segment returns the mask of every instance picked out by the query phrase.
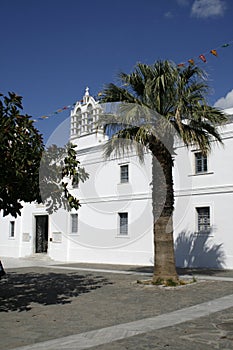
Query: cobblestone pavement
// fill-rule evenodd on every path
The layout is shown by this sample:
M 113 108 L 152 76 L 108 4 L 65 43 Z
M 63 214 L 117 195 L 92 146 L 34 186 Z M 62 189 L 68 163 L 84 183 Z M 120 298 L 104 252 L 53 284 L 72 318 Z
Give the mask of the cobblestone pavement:
M 233 271 L 208 271 L 196 271 L 195 275 L 201 274 L 202 278 L 197 278 L 197 282 L 182 287 L 167 289 L 154 286 L 147 286 L 136 283 L 137 279 L 147 279 L 150 268 L 136 267 L 123 267 L 96 265 L 73 264 L 61 266 L 29 266 L 18 268 L 7 269 L 7 277 L 0 280 L 0 315 L 1 319 L 0 346 L 1 350 L 13 349 L 46 341 L 92 331 L 162 315 L 169 317 L 169 313 L 203 303 L 210 302 L 210 310 L 208 315 L 160 329 L 150 331 L 122 339 L 91 347 L 91 349 L 101 350 L 148 349 L 206 350 L 210 349 L 233 350 L 233 305 L 217 312 L 211 311 L 211 301 L 233 294 Z M 132 274 L 126 274 L 120 273 L 121 269 Z M 188 274 L 193 271 L 180 271 Z M 76 349 L 76 347 L 68 347 L 65 349 Z M 204 280 L 205 276 L 212 279 Z M 118 273 L 113 273 L 116 269 Z

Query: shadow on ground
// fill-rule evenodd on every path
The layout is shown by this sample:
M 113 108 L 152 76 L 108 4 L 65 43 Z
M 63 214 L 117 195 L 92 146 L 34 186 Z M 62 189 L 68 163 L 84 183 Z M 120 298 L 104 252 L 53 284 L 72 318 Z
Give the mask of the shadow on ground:
M 80 275 L 76 273 L 46 273 L 46 274 L 30 272 L 31 273 L 19 273 L 9 272 L 0 282 L 0 312 L 17 311 L 29 311 L 31 308 L 30 303 L 37 303 L 43 305 L 64 304 L 71 303 L 73 297 L 77 297 L 82 294 L 90 292 L 107 284 L 111 284 L 111 282 L 101 276 L 84 275 Z
M 233 276 L 231 270 L 222 269 L 202 268 L 184 268 L 176 267 L 176 270 L 179 276 L 186 275 L 194 276 L 199 275 L 216 276 L 221 276 L 223 273 L 227 278 L 227 273 L 228 271 L 231 272 L 229 277 Z M 138 273 L 148 273 L 152 275 L 153 273 L 153 266 L 144 266 L 140 267 L 134 267 L 126 270 Z
M 190 232 L 182 231 L 178 236 L 175 242 L 174 247 L 176 260 L 177 270 L 178 274 L 182 275 L 185 274 L 198 274 L 213 275 L 221 273 L 221 271 L 225 273 L 224 269 L 225 263 L 225 254 L 223 248 L 223 244 L 215 244 L 212 240 L 211 234 L 197 234 Z M 146 267 L 138 267 L 130 270 L 143 273 L 153 273 L 153 266 L 148 266 Z

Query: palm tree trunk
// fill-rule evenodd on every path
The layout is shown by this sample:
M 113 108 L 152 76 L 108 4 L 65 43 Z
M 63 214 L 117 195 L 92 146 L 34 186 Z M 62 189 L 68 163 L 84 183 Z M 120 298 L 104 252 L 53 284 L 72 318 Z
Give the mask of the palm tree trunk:
M 158 279 L 165 280 L 172 279 L 177 282 L 178 276 L 176 271 L 174 250 L 173 231 L 173 222 L 172 218 L 174 206 L 174 201 L 173 182 L 172 173 L 173 161 L 171 153 L 169 152 L 161 142 L 157 142 L 150 147 L 153 155 L 152 168 L 152 192 L 153 206 L 154 228 L 154 269 L 153 280 L 155 283 Z

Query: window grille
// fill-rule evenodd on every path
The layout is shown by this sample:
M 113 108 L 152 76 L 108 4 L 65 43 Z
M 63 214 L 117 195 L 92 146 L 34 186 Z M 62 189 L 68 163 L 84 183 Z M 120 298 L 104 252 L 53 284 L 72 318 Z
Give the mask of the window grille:
M 77 233 L 78 231 L 78 214 L 71 214 L 71 233 Z
M 129 172 L 128 165 L 122 165 L 120 168 L 120 177 L 121 183 L 125 183 L 129 181 Z
M 128 235 L 128 213 L 119 213 L 120 224 L 120 228 L 119 233 L 121 235 Z
M 199 152 L 195 153 L 195 170 L 196 174 L 201 173 L 207 172 L 207 157 L 205 154 L 204 156 L 202 152 Z
M 196 208 L 197 212 L 198 228 L 198 232 L 202 233 L 203 232 L 209 232 L 210 230 L 210 208 L 208 207 L 199 207 L 201 208 Z

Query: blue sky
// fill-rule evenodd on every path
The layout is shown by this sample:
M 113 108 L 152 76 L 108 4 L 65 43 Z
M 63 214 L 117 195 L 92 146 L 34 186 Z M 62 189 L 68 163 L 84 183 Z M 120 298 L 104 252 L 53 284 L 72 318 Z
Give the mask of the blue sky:
M 12 0 L 1 2 L 1 16 L 0 29 L 1 33 L 0 78 L 0 91 L 5 94 L 9 91 L 14 91 L 23 97 L 24 111 L 35 118 L 52 113 L 56 110 L 82 99 L 86 86 L 90 87 L 90 93 L 95 97 L 108 82 L 117 82 L 118 71 L 131 72 L 137 62 L 151 64 L 160 59 L 169 59 L 178 64 L 192 58 L 208 72 L 211 91 L 209 101 L 212 105 L 217 103 L 219 107 L 233 107 L 233 0 L 227 0 L 103 0 Z M 38 120 L 36 125 L 46 139 L 60 123 L 68 117 L 69 112 L 65 111 L 43 120 Z M 203 63 L 198 56 L 206 53 L 207 63 Z M 209 53 L 211 49 L 217 49 L 218 58 Z M 229 47 L 221 48 L 224 43 L 231 43 Z

